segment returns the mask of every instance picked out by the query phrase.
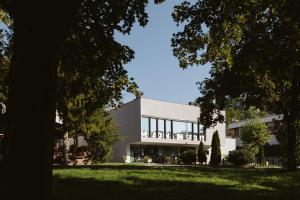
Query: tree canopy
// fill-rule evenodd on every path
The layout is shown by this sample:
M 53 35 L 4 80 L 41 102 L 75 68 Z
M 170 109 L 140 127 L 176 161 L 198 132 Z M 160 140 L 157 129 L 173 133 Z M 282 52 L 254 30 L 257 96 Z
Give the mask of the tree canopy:
M 211 63 L 210 77 L 199 84 L 201 95 L 198 99 L 202 113 L 200 117 L 201 122 L 207 127 L 225 120 L 220 111 L 224 109 L 228 101 L 233 98 L 241 98 L 243 104 L 247 106 L 254 106 L 260 110 L 283 115 L 283 122 L 289 127 L 286 133 L 289 142 L 288 149 L 288 170 L 295 170 L 296 128 L 300 115 L 300 66 L 299 62 L 300 56 L 300 17 L 298 13 L 300 6 L 299 1 L 277 0 L 216 1 L 212 0 L 200 1 L 193 3 L 186 1 L 175 7 L 173 18 L 175 22 L 184 24 L 184 30 L 173 35 L 172 44 L 174 54 L 179 60 L 180 66 L 185 68 L 189 65 Z
M 70 92 L 71 102 L 79 95 L 92 97 L 85 104 L 98 97 L 101 92 L 89 96 L 95 87 L 101 87 L 106 84 L 108 89 L 103 91 L 106 93 L 117 88 L 124 89 L 124 84 L 129 85 L 133 82 L 126 77 L 126 73 L 121 66 L 132 59 L 132 51 L 114 41 L 114 32 L 118 31 L 124 34 L 129 34 L 134 23 L 137 22 L 144 27 L 148 21 L 148 16 L 145 10 L 148 0 L 105 1 L 89 0 L 61 1 L 55 0 L 39 2 L 35 1 L 18 1 L 2 0 L 0 5 L 13 19 L 12 56 L 9 74 L 7 133 L 5 137 L 5 147 L 3 167 L 4 177 L 0 183 L 5 182 L 5 193 L 3 194 L 5 199 L 16 199 L 18 194 L 24 194 L 23 198 L 34 199 L 51 199 L 52 149 L 57 96 L 57 90 L 58 66 L 61 72 L 72 72 L 68 75 L 61 73 L 61 78 L 76 82 L 72 88 L 75 92 Z M 24 153 L 24 149 L 35 153 L 34 157 L 19 156 Z M 18 169 L 19 163 L 29 163 L 23 166 L 23 171 Z M 99 81 L 99 74 L 106 76 L 103 80 Z M 103 105 L 110 98 L 104 97 Z M 34 184 L 29 185 L 25 182 L 29 180 Z M 113 98 L 118 97 L 118 91 Z M 162 2 L 155 0 L 156 3 Z M 70 91 L 67 87 L 66 91 Z

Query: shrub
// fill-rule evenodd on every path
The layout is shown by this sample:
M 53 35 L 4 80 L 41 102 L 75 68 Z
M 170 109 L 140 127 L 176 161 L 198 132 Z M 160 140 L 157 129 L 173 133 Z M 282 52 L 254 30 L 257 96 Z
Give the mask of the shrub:
M 241 166 L 246 165 L 250 163 L 255 162 L 255 154 L 251 150 L 244 148 L 242 149 L 236 150 L 229 152 L 228 156 L 227 157 L 228 162 L 229 162 L 236 166 Z
M 208 150 L 205 149 L 204 146 L 203 142 L 201 141 L 199 145 L 198 154 L 198 162 L 201 164 L 206 163 L 207 159 Z
M 210 164 L 214 166 L 216 166 L 220 164 L 221 162 L 221 156 L 220 141 L 218 131 L 215 131 L 213 135 L 211 146 L 211 155 Z
M 180 158 L 183 164 L 191 165 L 192 164 L 196 162 L 196 155 L 194 151 L 195 150 L 187 150 L 185 151 L 180 154 Z
M 264 166 L 265 166 L 266 160 L 265 159 L 265 155 L 264 146 L 261 146 L 259 149 L 259 151 L 257 155 L 257 160 L 259 164 L 259 165 Z

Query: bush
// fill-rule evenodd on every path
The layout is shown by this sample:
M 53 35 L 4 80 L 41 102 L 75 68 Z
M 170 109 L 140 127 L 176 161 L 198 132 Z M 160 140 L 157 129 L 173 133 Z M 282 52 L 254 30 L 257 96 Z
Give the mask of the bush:
M 183 152 L 182 152 L 180 156 L 180 158 L 183 164 L 190 165 L 196 162 L 196 155 L 194 151 L 195 150 L 187 150 Z
M 213 166 L 218 166 L 221 162 L 221 156 L 220 141 L 218 131 L 215 131 L 213 135 L 211 146 L 211 155 L 210 164 Z
M 259 151 L 257 155 L 257 160 L 259 164 L 259 165 L 264 166 L 265 166 L 266 161 L 265 158 L 265 153 L 264 148 L 262 145 L 259 149 Z
M 228 162 L 229 162 L 236 166 L 241 166 L 246 165 L 250 163 L 255 162 L 255 154 L 251 150 L 244 148 L 242 149 L 236 150 L 229 152 L 228 156 L 227 157 Z
M 199 145 L 198 154 L 198 162 L 201 164 L 206 163 L 207 159 L 208 150 L 206 150 L 202 141 L 201 141 Z

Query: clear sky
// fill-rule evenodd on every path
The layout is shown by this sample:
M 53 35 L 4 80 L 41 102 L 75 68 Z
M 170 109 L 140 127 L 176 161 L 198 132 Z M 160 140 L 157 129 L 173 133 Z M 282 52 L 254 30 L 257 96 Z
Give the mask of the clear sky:
M 135 78 L 140 90 L 144 92 L 144 97 L 174 102 L 183 103 L 185 104 L 199 96 L 199 92 L 197 88 L 196 82 L 202 81 L 204 78 L 209 76 L 210 65 L 200 66 L 194 66 L 184 70 L 179 67 L 178 60 L 173 56 L 171 46 L 171 40 L 172 34 L 180 30 L 173 21 L 171 15 L 174 5 L 175 5 L 183 1 L 175 0 L 167 1 L 159 5 L 156 5 L 151 2 L 148 7 L 147 12 L 149 15 L 149 22 L 145 28 L 139 27 L 136 23 L 130 35 L 117 35 L 116 37 L 119 42 L 127 45 L 135 51 L 135 59 L 125 66 L 126 69 L 131 77 Z M 131 94 L 124 94 L 124 102 L 128 102 L 134 98 Z

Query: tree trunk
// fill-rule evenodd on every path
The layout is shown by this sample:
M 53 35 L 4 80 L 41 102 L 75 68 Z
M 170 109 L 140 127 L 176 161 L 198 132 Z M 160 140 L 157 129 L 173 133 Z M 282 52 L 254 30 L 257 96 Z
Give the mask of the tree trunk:
M 1 178 L 4 183 L 4 193 L 0 194 L 6 199 L 18 199 L 19 194 L 24 199 L 51 199 L 52 189 L 52 156 L 54 136 L 56 89 L 57 63 L 59 50 L 64 40 L 70 25 L 71 21 L 80 5 L 78 1 L 64 1 L 52 0 L 50 1 L 12 1 L 10 11 L 13 17 L 14 25 L 12 66 L 11 64 L 10 73 L 8 103 L 8 132 L 5 136 L 4 164 L 3 169 L 4 179 Z
M 65 166 L 67 166 L 69 162 L 69 137 L 68 132 L 64 132 L 63 140 L 62 159 L 62 164 Z
M 290 116 L 288 116 L 286 117 L 287 137 L 287 170 L 290 171 L 296 171 L 297 167 L 296 162 L 296 155 L 297 141 L 296 128 L 294 123 L 294 119 Z

